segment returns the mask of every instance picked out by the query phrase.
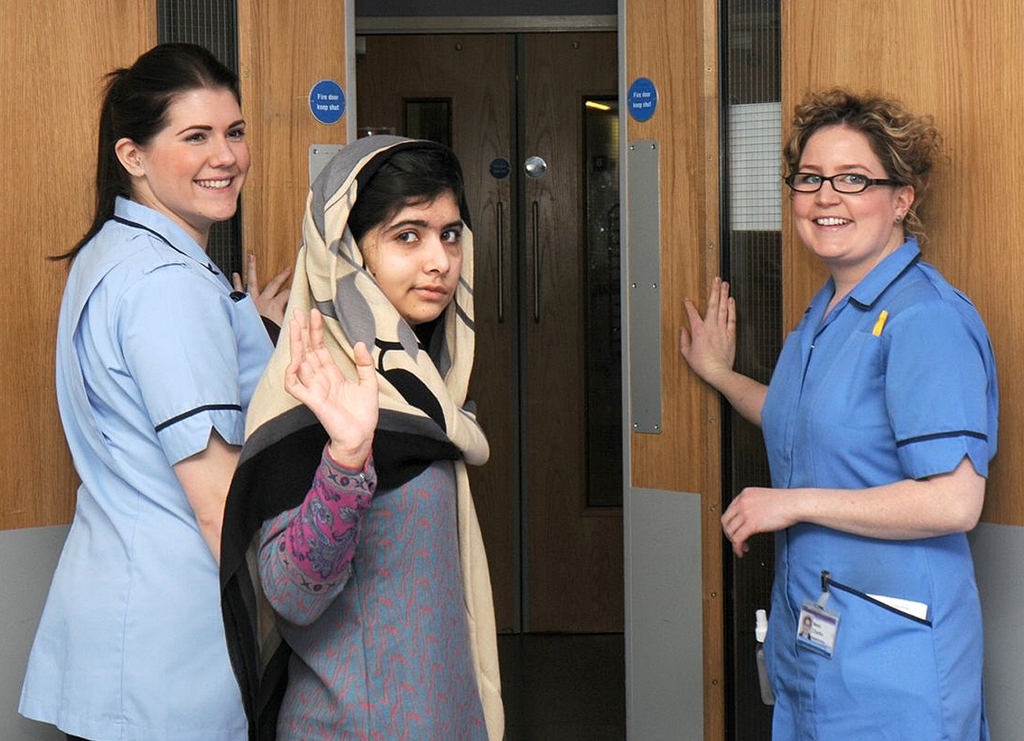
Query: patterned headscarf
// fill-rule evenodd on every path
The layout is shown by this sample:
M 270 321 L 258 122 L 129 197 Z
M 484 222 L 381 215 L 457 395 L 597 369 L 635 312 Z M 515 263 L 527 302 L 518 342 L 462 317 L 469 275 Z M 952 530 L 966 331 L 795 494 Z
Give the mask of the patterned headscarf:
M 347 222 L 354 202 L 383 162 L 399 149 L 442 147 L 435 143 L 376 135 L 355 141 L 337 153 L 315 180 L 308 197 L 299 252 L 285 321 L 297 310 L 316 308 L 324 315 L 324 343 L 347 378 L 356 380 L 353 346 L 362 340 L 371 352 L 378 377 L 380 414 L 372 448 L 380 489 L 397 488 L 439 459 L 455 461 L 460 558 L 473 659 L 490 738 L 501 739 L 503 727 L 494 615 L 488 569 L 465 466 L 486 462 L 490 450 L 466 398 L 474 350 L 472 235 L 464 202 L 460 204 L 464 223 L 462 268 L 454 298 L 437 323 L 429 348 L 423 348 L 413 330 L 392 305 L 368 270 Z M 248 411 L 246 440 L 226 505 L 221 564 L 222 597 L 229 649 L 242 689 L 253 739 L 273 738 L 277 712 L 284 690 L 288 650 L 277 634 L 272 614 L 259 589 L 255 542 L 264 521 L 303 503 L 328 436 L 314 415 L 284 390 L 284 372 L 291 358 L 287 340 L 277 345 Z

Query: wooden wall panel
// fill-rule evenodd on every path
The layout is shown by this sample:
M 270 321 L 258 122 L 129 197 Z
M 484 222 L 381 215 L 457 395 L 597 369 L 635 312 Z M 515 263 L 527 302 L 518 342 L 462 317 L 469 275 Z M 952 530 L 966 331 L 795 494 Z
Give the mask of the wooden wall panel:
M 242 0 L 238 2 L 240 75 L 247 132 L 254 160 L 243 194 L 243 241 L 246 250 L 256 253 L 261 277 L 270 277 L 279 270 L 294 264 L 308 187 L 308 149 L 311 144 L 346 143 L 347 122 L 355 91 L 347 89 L 346 8 L 352 0 Z M 307 99 L 315 82 L 329 78 L 341 84 L 347 99 L 346 113 L 336 124 L 324 125 L 312 117 Z
M 717 5 L 713 0 L 631 0 L 625 4 L 625 88 L 638 77 L 651 78 L 659 92 L 655 116 L 643 123 L 628 119 L 626 131 L 627 140 L 654 139 L 660 143 L 661 314 L 662 434 L 633 434 L 631 440 L 631 487 L 701 493 L 704 517 L 702 532 L 704 606 L 704 738 L 724 738 L 722 568 L 720 430 L 720 399 L 689 370 L 678 351 L 679 328 L 685 323 L 684 297 L 690 296 L 703 305 L 709 280 L 719 272 L 719 191 Z
M 999 451 L 991 470 L 983 521 L 1024 526 L 1024 503 L 1018 483 L 1024 474 L 1024 376 L 1014 371 L 1015 361 L 1024 354 L 1024 252 L 1019 245 L 1018 225 L 1024 209 L 1018 186 L 1024 166 L 1024 129 L 1019 114 L 1024 108 L 1024 20 L 1017 0 L 993 0 L 980 5 L 973 0 L 902 0 L 896 3 L 885 0 L 843 3 L 820 0 L 787 0 L 783 5 L 783 121 L 787 121 L 804 90 L 839 84 L 898 96 L 912 111 L 933 114 L 945 140 L 949 158 L 939 169 L 930 207 L 924 217 L 930 238 L 923 255 L 975 301 L 990 330 L 999 370 L 1001 403 Z M 793 326 L 825 274 L 797 240 L 786 213 L 784 263 L 788 326 Z
M 59 422 L 54 385 L 54 345 L 59 304 L 66 277 L 67 263 L 51 263 L 45 257 L 67 251 L 86 230 L 92 217 L 97 130 L 104 75 L 115 67 L 128 65 L 156 41 L 155 3 L 150 0 L 40 0 L 0 3 L 0 68 L 2 72 L 0 125 L 7 139 L 0 153 L 0 167 L 8 183 L 0 200 L 0 231 L 3 235 L 0 266 L 9 299 L 0 319 L 0 353 L 6 360 L 0 367 L 0 438 L 3 442 L 0 457 L 0 530 L 68 523 L 73 513 L 77 481 Z

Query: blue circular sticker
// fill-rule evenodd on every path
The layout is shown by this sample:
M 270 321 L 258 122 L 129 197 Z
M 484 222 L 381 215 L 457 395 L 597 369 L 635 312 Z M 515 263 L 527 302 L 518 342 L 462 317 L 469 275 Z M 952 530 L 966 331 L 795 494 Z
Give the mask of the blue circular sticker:
M 636 79 L 630 86 L 628 93 L 628 109 L 630 114 L 636 121 L 643 122 L 648 121 L 653 115 L 656 109 L 658 96 L 656 87 L 650 79 L 642 77 Z
M 345 97 L 340 85 L 333 80 L 323 79 L 314 84 L 309 95 L 309 105 L 312 114 L 317 121 L 324 124 L 336 124 L 344 114 L 346 105 Z
M 510 162 L 505 158 L 499 157 L 492 160 L 489 166 L 489 170 L 492 177 L 496 179 L 505 179 L 510 175 L 512 167 Z

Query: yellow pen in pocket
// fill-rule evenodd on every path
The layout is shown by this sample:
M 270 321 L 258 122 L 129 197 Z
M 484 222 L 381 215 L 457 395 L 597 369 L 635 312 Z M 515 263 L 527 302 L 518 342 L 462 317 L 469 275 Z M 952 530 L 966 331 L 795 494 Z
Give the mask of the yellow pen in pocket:
M 888 312 L 886 310 L 882 310 L 879 315 L 877 320 L 874 326 L 872 334 L 875 336 L 879 336 L 883 329 L 886 322 L 888 316 Z

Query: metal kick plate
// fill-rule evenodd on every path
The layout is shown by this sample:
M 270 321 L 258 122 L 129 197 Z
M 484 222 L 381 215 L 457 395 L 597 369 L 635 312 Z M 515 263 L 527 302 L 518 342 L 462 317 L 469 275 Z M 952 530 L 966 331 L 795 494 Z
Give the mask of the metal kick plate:
M 628 341 L 630 404 L 630 423 L 633 432 L 660 434 L 662 430 L 660 259 L 660 193 L 659 144 L 653 140 L 639 140 L 629 143 L 627 148 L 628 232 Z
M 314 144 L 309 146 L 309 160 L 308 164 L 309 174 L 309 185 L 311 186 L 313 182 L 322 169 L 331 159 L 344 145 L 340 144 Z

